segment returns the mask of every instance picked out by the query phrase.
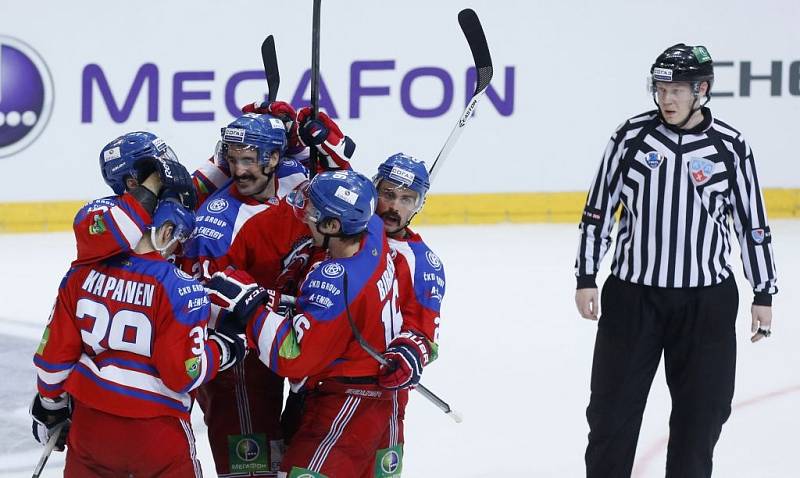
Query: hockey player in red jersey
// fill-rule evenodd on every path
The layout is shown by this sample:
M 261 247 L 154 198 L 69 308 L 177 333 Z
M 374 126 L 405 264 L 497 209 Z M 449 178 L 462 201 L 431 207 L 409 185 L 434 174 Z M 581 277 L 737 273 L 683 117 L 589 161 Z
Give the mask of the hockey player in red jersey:
M 131 132 L 117 138 L 102 148 L 100 155 L 100 166 L 103 178 L 116 195 L 90 201 L 76 214 L 73 224 L 73 230 L 76 238 L 77 256 L 72 265 L 88 264 L 130 250 L 137 244 L 148 227 L 160 193 L 164 188 L 168 188 L 190 208 L 196 207 L 191 179 L 185 167 L 179 163 L 172 149 L 160 138 L 150 132 Z
M 277 373 L 290 378 L 295 389 L 309 389 L 301 424 L 284 458 L 281 469 L 286 477 L 373 477 L 376 460 L 390 462 L 396 471 L 401 455 L 400 448 L 378 449 L 387 429 L 398 426 L 395 410 L 397 392 L 383 389 L 377 383 L 379 365 L 364 349 L 356 338 L 355 327 L 367 345 L 381 353 L 400 330 L 402 318 L 397 307 L 398 292 L 394 265 L 380 218 L 373 216 L 377 194 L 370 179 L 351 171 L 321 173 L 314 178 L 302 194 L 292 194 L 292 202 L 313 232 L 315 241 L 328 251 L 328 259 L 314 265 L 301 285 L 294 313 L 284 317 L 276 311 L 277 293 L 257 288 L 242 271 L 219 273 L 206 285 L 211 297 L 233 311 L 232 317 L 248 319 L 246 329 L 251 348 L 255 347 L 261 360 Z M 268 307 L 252 307 L 268 297 Z
M 249 271 L 258 283 L 267 287 L 274 287 L 284 257 L 301 237 L 310 235 L 307 226 L 294 219 L 291 207 L 280 199 L 308 178 L 305 167 L 296 160 L 284 157 L 288 145 L 284 122 L 270 115 L 246 113 L 222 130 L 222 139 L 218 149 L 223 163 L 228 165 L 232 178 L 211 196 L 200 209 L 195 237 L 185 249 L 184 269 L 204 280 L 217 271 L 232 266 Z M 254 356 L 199 391 L 198 400 L 204 411 L 218 476 L 249 474 L 253 476 L 275 476 L 282 455 L 283 443 L 281 437 L 280 418 L 283 401 L 283 379 L 273 373 Z M 242 460 L 236 452 L 239 443 L 249 443 L 255 452 L 252 459 Z M 350 165 L 343 156 L 327 163 Z M 340 130 L 329 125 L 328 130 Z
M 159 476 L 180 477 L 201 476 L 199 464 L 195 458 L 194 437 L 188 420 L 192 404 L 190 392 L 242 358 L 245 352 L 244 340 L 233 334 L 206 329 L 209 313 L 208 297 L 199 283 L 165 260 L 192 233 L 195 214 L 172 198 L 158 203 L 150 230 L 131 251 L 102 261 L 73 267 L 62 280 L 55 306 L 34 359 L 38 377 L 38 392 L 31 406 L 34 436 L 44 444 L 59 423 L 71 421 L 67 435 L 66 477 L 109 476 Z
M 373 179 L 378 192 L 377 213 L 383 220 L 395 264 L 400 293 L 398 302 L 403 320 L 401 333 L 392 339 L 384 355 L 390 365 L 381 367 L 378 383 L 387 389 L 398 390 L 398 403 L 399 426 L 388 431 L 381 446 L 387 448 L 398 446 L 402 449 L 404 442 L 404 415 L 409 388 L 419 383 L 423 368 L 438 356 L 438 337 L 441 304 L 445 291 L 445 277 L 443 264 L 417 233 L 408 228 L 410 221 L 423 207 L 426 194 L 430 186 L 428 172 L 424 163 L 402 153 L 396 153 L 379 165 L 378 172 Z

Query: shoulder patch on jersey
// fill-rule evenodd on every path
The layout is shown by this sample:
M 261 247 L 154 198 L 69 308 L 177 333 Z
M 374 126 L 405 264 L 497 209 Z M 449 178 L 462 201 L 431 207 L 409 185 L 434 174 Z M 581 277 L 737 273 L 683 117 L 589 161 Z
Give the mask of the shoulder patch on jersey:
M 344 274 L 344 267 L 340 264 L 336 262 L 331 262 L 322 267 L 321 271 L 322 275 L 328 278 L 334 279 L 340 277 Z
M 194 278 L 180 269 L 176 267 L 172 269 L 174 273 L 179 279 L 184 280 L 193 280 Z
M 99 214 L 94 216 L 93 223 L 89 225 L 89 235 L 98 235 L 106 232 L 107 228 L 103 219 L 102 215 Z
M 442 267 L 441 261 L 436 254 L 429 250 L 425 252 L 425 255 L 427 260 L 430 265 L 436 270 L 440 270 Z
M 753 243 L 757 245 L 763 245 L 768 244 L 771 240 L 771 236 L 770 227 L 762 228 L 752 229 L 750 232 L 750 238 Z
M 229 207 L 229 203 L 223 198 L 218 198 L 213 200 L 208 204 L 207 208 L 209 212 L 217 214 L 223 212 Z

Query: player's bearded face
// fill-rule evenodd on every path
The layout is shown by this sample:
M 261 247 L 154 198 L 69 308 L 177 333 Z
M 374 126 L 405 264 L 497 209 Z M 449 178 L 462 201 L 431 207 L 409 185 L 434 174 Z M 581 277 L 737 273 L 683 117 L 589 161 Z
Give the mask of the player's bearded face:
M 258 151 L 254 148 L 244 146 L 230 146 L 227 155 L 227 160 L 234 183 L 239 193 L 245 196 L 251 196 L 262 192 L 267 186 L 270 178 L 264 174 L 262 166 L 259 165 L 258 158 Z
M 376 210 L 377 214 L 381 217 L 384 222 L 384 228 L 388 234 L 392 234 L 404 229 L 418 208 L 419 198 L 416 192 L 383 179 L 378 186 L 378 202 Z

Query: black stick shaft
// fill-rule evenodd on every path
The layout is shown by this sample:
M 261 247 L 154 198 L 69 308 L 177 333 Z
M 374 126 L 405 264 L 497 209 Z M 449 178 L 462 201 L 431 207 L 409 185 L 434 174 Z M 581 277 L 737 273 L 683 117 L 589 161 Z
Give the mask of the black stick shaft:
M 321 8 L 321 0 L 313 0 L 312 35 L 312 53 L 311 76 L 311 93 L 312 119 L 317 119 L 319 110 L 319 93 L 320 71 L 320 30 Z M 315 146 L 311 145 L 309 155 L 309 174 L 312 179 L 316 173 L 318 160 L 318 152 Z

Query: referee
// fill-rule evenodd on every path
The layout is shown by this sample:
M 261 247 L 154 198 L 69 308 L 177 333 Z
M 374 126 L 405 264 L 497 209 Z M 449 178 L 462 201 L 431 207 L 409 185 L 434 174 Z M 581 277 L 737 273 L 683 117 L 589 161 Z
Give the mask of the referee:
M 630 477 L 647 395 L 663 351 L 667 384 L 672 398 L 666 477 L 711 477 L 713 448 L 730 413 L 734 386 L 736 351 L 735 323 L 739 295 L 730 266 L 732 238 L 728 219 L 732 219 L 742 253 L 745 274 L 753 287 L 752 343 L 770 336 L 771 300 L 777 289 L 770 231 L 751 149 L 737 130 L 713 117 L 707 106 L 714 77 L 712 60 L 705 47 L 677 44 L 662 52 L 651 67 L 651 89 L 657 109 L 626 120 L 611 137 L 589 193 L 580 226 L 580 243 L 576 263 L 577 288 L 575 302 L 582 317 L 597 320 L 599 305 L 595 276 L 602 258 L 609 249 L 616 211 L 622 207 L 611 273 L 602 290 L 603 313 L 599 321 L 593 360 L 590 402 L 586 413 L 590 431 L 585 457 L 588 478 Z

